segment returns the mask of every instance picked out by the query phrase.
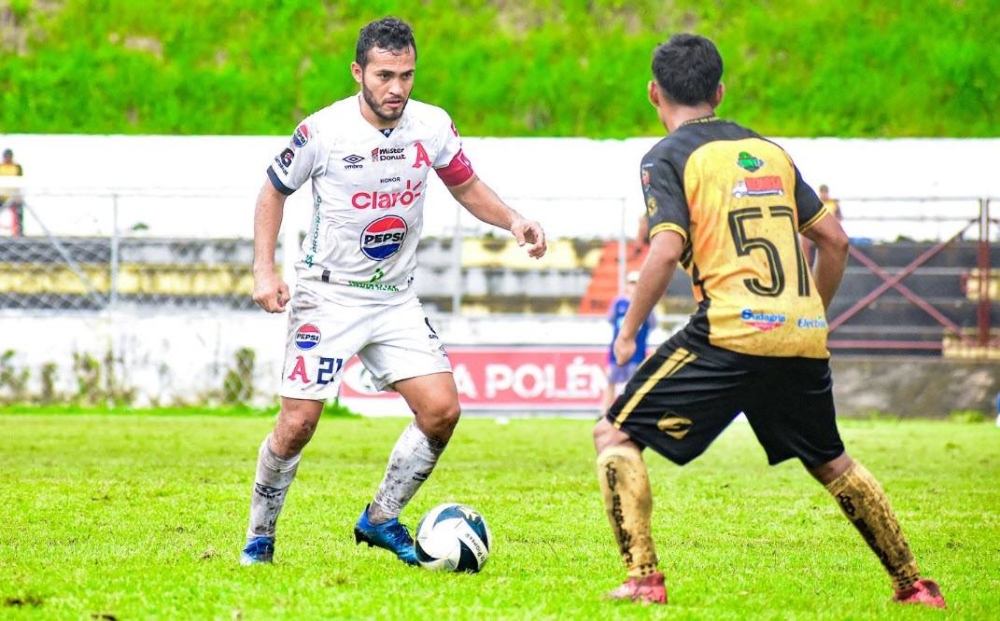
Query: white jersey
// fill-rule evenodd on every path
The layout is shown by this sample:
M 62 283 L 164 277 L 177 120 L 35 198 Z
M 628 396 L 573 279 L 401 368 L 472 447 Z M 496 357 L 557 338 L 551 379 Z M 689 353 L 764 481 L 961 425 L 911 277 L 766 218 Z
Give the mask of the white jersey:
M 288 196 L 312 179 L 313 209 L 311 224 L 296 265 L 297 279 L 326 299 L 345 305 L 362 305 L 374 302 L 399 304 L 414 296 L 410 287 L 416 265 L 416 251 L 422 227 L 424 201 L 429 173 L 433 168 L 447 185 L 457 185 L 473 177 L 471 165 L 461 151 L 461 140 L 448 114 L 443 109 L 410 99 L 398 123 L 388 136 L 370 124 L 361 114 L 361 94 L 338 101 L 308 117 L 296 129 L 287 148 L 276 157 L 266 173 L 277 190 Z

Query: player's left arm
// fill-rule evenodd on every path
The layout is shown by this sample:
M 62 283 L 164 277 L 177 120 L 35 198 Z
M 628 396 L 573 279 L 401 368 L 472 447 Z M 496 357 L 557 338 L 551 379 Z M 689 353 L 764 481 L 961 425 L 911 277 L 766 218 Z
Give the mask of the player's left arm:
M 457 185 L 447 187 L 457 201 L 478 219 L 484 222 L 511 231 L 520 246 L 528 245 L 528 255 L 534 258 L 541 258 L 547 250 L 544 230 L 538 222 L 526 219 L 509 206 L 486 184 L 474 172 L 470 177 Z
M 845 271 L 849 252 L 849 240 L 840 223 L 836 218 L 828 214 L 824 214 L 821 218 L 801 233 L 816 246 L 817 256 L 812 271 L 817 290 L 820 295 L 825 309 L 828 309 L 831 302 L 839 287 Z

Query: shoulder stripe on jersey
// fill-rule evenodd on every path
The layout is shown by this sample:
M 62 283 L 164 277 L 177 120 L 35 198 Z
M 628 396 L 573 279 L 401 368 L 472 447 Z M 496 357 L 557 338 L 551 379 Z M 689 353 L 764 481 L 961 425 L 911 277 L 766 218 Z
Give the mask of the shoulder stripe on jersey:
M 673 231 L 681 235 L 684 242 L 688 242 L 688 236 L 686 231 L 675 223 L 668 222 L 658 224 L 651 229 L 649 233 L 650 240 L 656 234 L 665 231 Z
M 295 190 L 287 187 L 283 183 L 274 172 L 271 167 L 267 167 L 267 175 L 275 189 L 285 196 L 293 194 Z
M 814 216 L 799 228 L 799 232 L 804 232 L 814 226 L 819 220 L 828 215 L 833 215 L 828 206 L 824 204 L 822 208 Z

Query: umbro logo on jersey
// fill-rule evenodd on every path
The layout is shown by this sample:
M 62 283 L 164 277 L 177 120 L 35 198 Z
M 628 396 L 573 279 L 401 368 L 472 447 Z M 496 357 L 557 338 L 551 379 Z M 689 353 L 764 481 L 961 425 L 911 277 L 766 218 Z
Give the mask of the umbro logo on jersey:
M 356 154 L 352 154 L 342 158 L 343 161 L 348 163 L 344 167 L 345 170 L 349 170 L 362 169 L 363 167 L 360 162 L 364 161 L 364 157 Z

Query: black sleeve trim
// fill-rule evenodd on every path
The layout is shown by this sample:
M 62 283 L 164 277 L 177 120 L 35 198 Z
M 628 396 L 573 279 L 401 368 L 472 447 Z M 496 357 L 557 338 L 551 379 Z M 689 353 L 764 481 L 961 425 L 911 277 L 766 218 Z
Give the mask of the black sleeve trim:
M 288 188 L 277 176 L 274 172 L 271 167 L 267 167 L 267 175 L 275 189 L 285 196 L 289 196 L 294 193 L 295 189 Z

